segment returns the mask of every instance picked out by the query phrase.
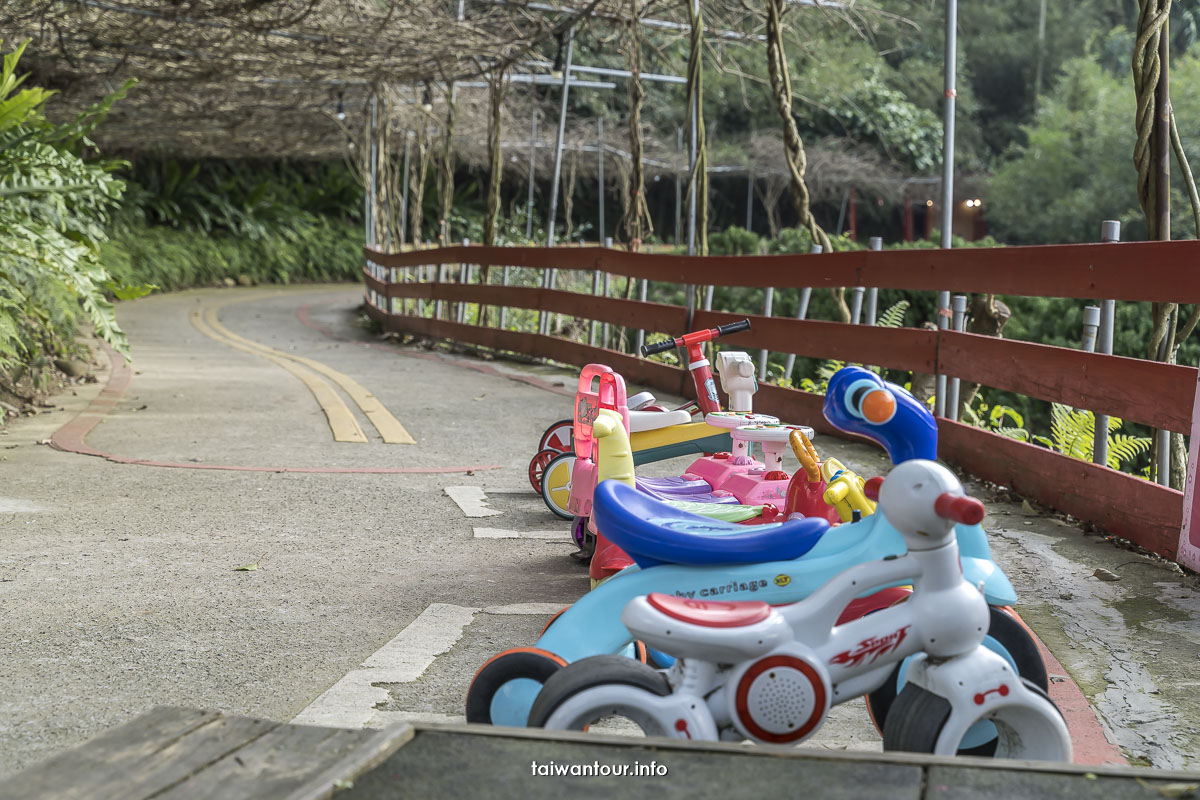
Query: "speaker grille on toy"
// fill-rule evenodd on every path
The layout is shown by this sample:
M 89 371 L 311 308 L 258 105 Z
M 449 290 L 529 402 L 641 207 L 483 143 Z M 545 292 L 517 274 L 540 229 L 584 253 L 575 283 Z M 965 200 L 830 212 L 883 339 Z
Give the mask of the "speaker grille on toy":
M 820 676 L 807 661 L 791 656 L 779 655 L 763 659 L 749 668 L 739 681 L 735 699 L 735 705 L 739 719 L 751 735 L 764 741 L 782 743 L 797 741 L 805 737 L 819 724 L 825 713 L 826 701 L 826 689 Z

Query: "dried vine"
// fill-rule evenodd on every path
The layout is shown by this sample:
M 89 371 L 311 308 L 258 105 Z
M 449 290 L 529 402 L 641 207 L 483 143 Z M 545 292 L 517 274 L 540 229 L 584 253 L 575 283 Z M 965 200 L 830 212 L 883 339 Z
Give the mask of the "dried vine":
M 791 180 L 791 192 L 800 222 L 809 230 L 813 242 L 821 245 L 825 253 L 833 252 L 829 238 L 816 221 L 811 211 L 809 191 L 805 182 L 807 159 L 802 140 L 792 113 L 792 94 L 789 70 L 783 46 L 783 32 L 782 17 L 786 0 L 767 0 L 767 52 L 770 83 L 777 109 L 783 123 L 783 130 L 786 160 Z M 842 322 L 850 322 L 850 310 L 846 302 L 843 287 L 830 289 Z
M 630 102 L 630 108 L 628 124 L 631 156 L 628 189 L 628 202 L 622 201 L 623 212 L 621 227 L 630 250 L 636 250 L 644 239 L 653 232 L 653 228 L 645 197 L 645 185 L 643 163 L 643 135 L 641 121 L 641 110 L 644 103 L 645 93 L 641 79 L 642 57 L 642 41 L 639 0 L 630 0 L 629 5 L 630 10 L 626 41 L 628 67 L 632 75 L 628 82 Z
M 456 94 L 453 84 L 449 84 L 446 90 L 446 107 L 445 120 L 442 131 L 441 149 L 437 166 L 437 175 L 439 186 L 439 239 L 445 238 L 444 245 L 450 245 L 453 240 L 450 230 L 450 214 L 452 209 L 454 190 L 454 175 L 455 161 L 453 143 L 456 118 Z
M 690 36 L 686 91 L 690 107 L 695 109 L 694 117 L 689 117 L 689 129 L 694 118 L 695 128 L 689 131 L 689 139 L 694 138 L 696 146 L 696 156 L 689 178 L 689 195 L 694 196 L 696 205 L 697 251 L 700 255 L 708 255 L 707 225 L 708 219 L 708 187 L 706 139 L 704 122 L 702 64 L 704 23 L 698 2 L 687 0 L 690 26 Z

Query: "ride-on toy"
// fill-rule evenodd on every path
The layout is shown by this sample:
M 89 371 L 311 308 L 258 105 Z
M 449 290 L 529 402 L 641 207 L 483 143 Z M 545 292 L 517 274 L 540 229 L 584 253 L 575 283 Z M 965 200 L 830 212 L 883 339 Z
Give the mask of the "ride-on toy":
M 760 743 L 796 744 L 819 730 L 831 707 L 880 688 L 897 664 L 910 657 L 906 684 L 883 723 L 884 749 L 954 755 L 974 725 L 986 721 L 997 730 L 995 756 L 1070 762 L 1072 746 L 1063 717 L 1041 687 L 1022 678 L 1007 660 L 983 646 L 989 621 L 988 604 L 979 588 L 963 579 L 954 524 L 976 525 L 984 518 L 984 504 L 966 495 L 951 471 L 929 460 L 909 460 L 892 470 L 879 489 L 879 510 L 904 537 L 906 555 L 858 564 L 838 574 L 805 600 L 779 609 L 760 601 L 728 602 L 657 593 L 635 598 L 621 615 L 627 629 L 647 645 L 677 657 L 674 666 L 664 674 L 631 659 L 603 654 L 577 661 L 550 676 L 529 711 L 530 726 L 579 731 L 610 715 L 630 718 L 648 735 L 707 740 L 748 738 Z M 838 619 L 847 604 L 866 589 L 897 583 L 911 582 L 914 590 L 905 602 L 839 625 Z M 678 520 L 650 518 L 637 527 L 642 536 L 657 528 L 664 538 L 688 537 Z M 624 487 L 612 483 L 616 500 Z
M 635 597 L 657 591 L 691 599 L 760 600 L 776 605 L 801 601 L 832 576 L 853 565 L 906 552 L 902 535 L 884 516 L 877 513 L 832 529 L 824 519 L 805 519 L 749 528 L 705 519 L 664 507 L 648 496 L 609 480 L 598 485 L 593 507 L 596 525 L 619 542 L 628 542 L 631 531 L 644 531 L 637 517 L 673 520 L 669 524 L 710 535 L 661 541 L 661 526 L 651 526 L 650 535 L 634 539 L 633 549 L 625 548 L 638 564 L 601 583 L 554 619 L 532 647 L 520 647 L 497 654 L 480 668 L 467 695 L 467 721 L 522 726 L 542 682 L 567 664 L 590 655 L 621 653 L 634 639 L 620 621 L 621 610 Z M 1034 641 L 1015 616 L 1004 609 L 1017 599 L 1004 573 L 992 562 L 985 532 L 977 525 L 958 524 L 956 530 L 964 577 L 973 585 L 981 583 L 991 608 L 988 646 L 1010 658 L 1022 676 L 1046 687 L 1046 671 Z M 840 390 L 826 395 L 826 416 L 831 418 L 830 406 L 846 409 L 835 413 L 865 420 L 864 401 L 872 416 L 885 421 L 863 427 L 863 432 L 888 447 L 907 447 L 936 453 L 936 427 L 907 424 L 908 415 L 876 413 L 889 405 L 931 415 L 909 394 L 863 369 L 872 385 L 855 389 L 852 396 Z M 903 681 L 898 666 L 889 680 L 867 698 L 875 718 L 881 724 Z M 888 605 L 907 594 L 895 587 L 857 600 L 846 609 L 847 619 Z M 624 490 L 625 514 L 612 496 L 612 485 Z M 915 442 L 895 442 L 905 436 L 915 437 Z M 893 397 L 874 396 L 873 392 L 886 392 Z M 854 382 L 840 381 L 843 390 Z
M 631 431 L 637 464 L 641 464 L 694 453 L 714 452 L 730 448 L 729 435 L 721 430 L 709 430 L 702 419 L 693 423 L 691 414 L 721 411 L 708 362 L 703 356 L 703 345 L 718 338 L 749 329 L 749 320 L 742 320 L 715 328 L 692 332 L 653 352 L 660 352 L 674 346 L 688 347 L 688 368 L 696 388 L 697 400 L 688 402 L 673 411 L 658 405 L 652 394 L 645 391 L 628 398 L 628 408 L 632 412 Z M 573 455 L 574 419 L 562 419 L 550 425 L 539 440 L 539 448 L 529 463 L 528 476 L 534 492 L 542 494 L 545 477 L 548 472 L 563 485 L 570 477 L 569 465 L 560 461 L 551 472 L 550 465 L 557 457 Z M 750 368 L 753 382 L 753 363 L 745 353 L 718 353 L 718 364 L 740 357 Z M 551 504 L 551 510 L 568 519 L 563 512 Z

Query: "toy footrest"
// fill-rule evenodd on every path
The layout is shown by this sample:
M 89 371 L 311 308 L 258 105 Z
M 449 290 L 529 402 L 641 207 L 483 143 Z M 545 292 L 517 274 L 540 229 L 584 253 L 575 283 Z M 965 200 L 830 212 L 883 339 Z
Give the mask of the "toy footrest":
M 723 602 L 719 601 L 709 601 L 681 598 L 659 593 L 652 593 L 646 597 L 650 605 L 667 616 L 684 622 L 704 627 L 717 628 L 729 628 L 750 626 L 763 621 L 770 615 L 771 609 L 767 603 L 760 601 Z
M 644 478 L 636 477 L 637 488 L 642 491 L 656 496 L 663 495 L 677 496 L 710 493 L 713 489 L 708 482 L 702 479 L 690 479 L 681 477 Z

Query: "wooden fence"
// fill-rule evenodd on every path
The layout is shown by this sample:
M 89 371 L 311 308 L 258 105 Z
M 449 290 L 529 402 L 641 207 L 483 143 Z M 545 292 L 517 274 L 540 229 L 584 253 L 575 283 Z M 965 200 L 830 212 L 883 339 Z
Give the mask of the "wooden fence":
M 465 321 L 482 319 L 482 307 L 533 310 L 597 323 L 676 334 L 749 316 L 753 327 L 737 337 L 738 347 L 865 363 L 948 376 L 1186 434 L 1193 433 L 1193 405 L 1198 385 L 1196 368 L 946 330 L 900 329 L 697 310 L 690 320 L 686 307 L 545 288 L 532 278 L 547 269 L 585 271 L 667 283 L 764 288 L 863 286 L 918 291 L 950 291 L 1067 298 L 1200 303 L 1200 242 L 1151 242 L 955 250 L 864 251 L 818 255 L 706 257 L 635 253 L 602 248 L 516 248 L 465 246 L 392 254 L 367 249 L 364 273 L 369 314 L 387 330 L 444 338 L 581 365 L 601 361 L 622 373 L 628 382 L 688 395 L 693 391 L 685 370 L 561 337 L 498 328 L 499 311 L 492 311 L 487 327 Z M 979 476 L 1096 525 L 1166 557 L 1191 562 L 1192 545 L 1200 549 L 1200 511 L 1194 541 L 1180 531 L 1184 520 L 1182 493 L 1139 478 L 940 417 L 939 457 Z M 764 384 L 756 398 L 756 409 L 829 431 L 820 413 L 821 395 Z M 475 310 L 461 319 L 433 318 L 431 310 L 455 305 Z M 520 269 L 530 286 L 498 285 L 504 267 Z M 481 286 L 479 267 L 490 267 L 490 282 Z

